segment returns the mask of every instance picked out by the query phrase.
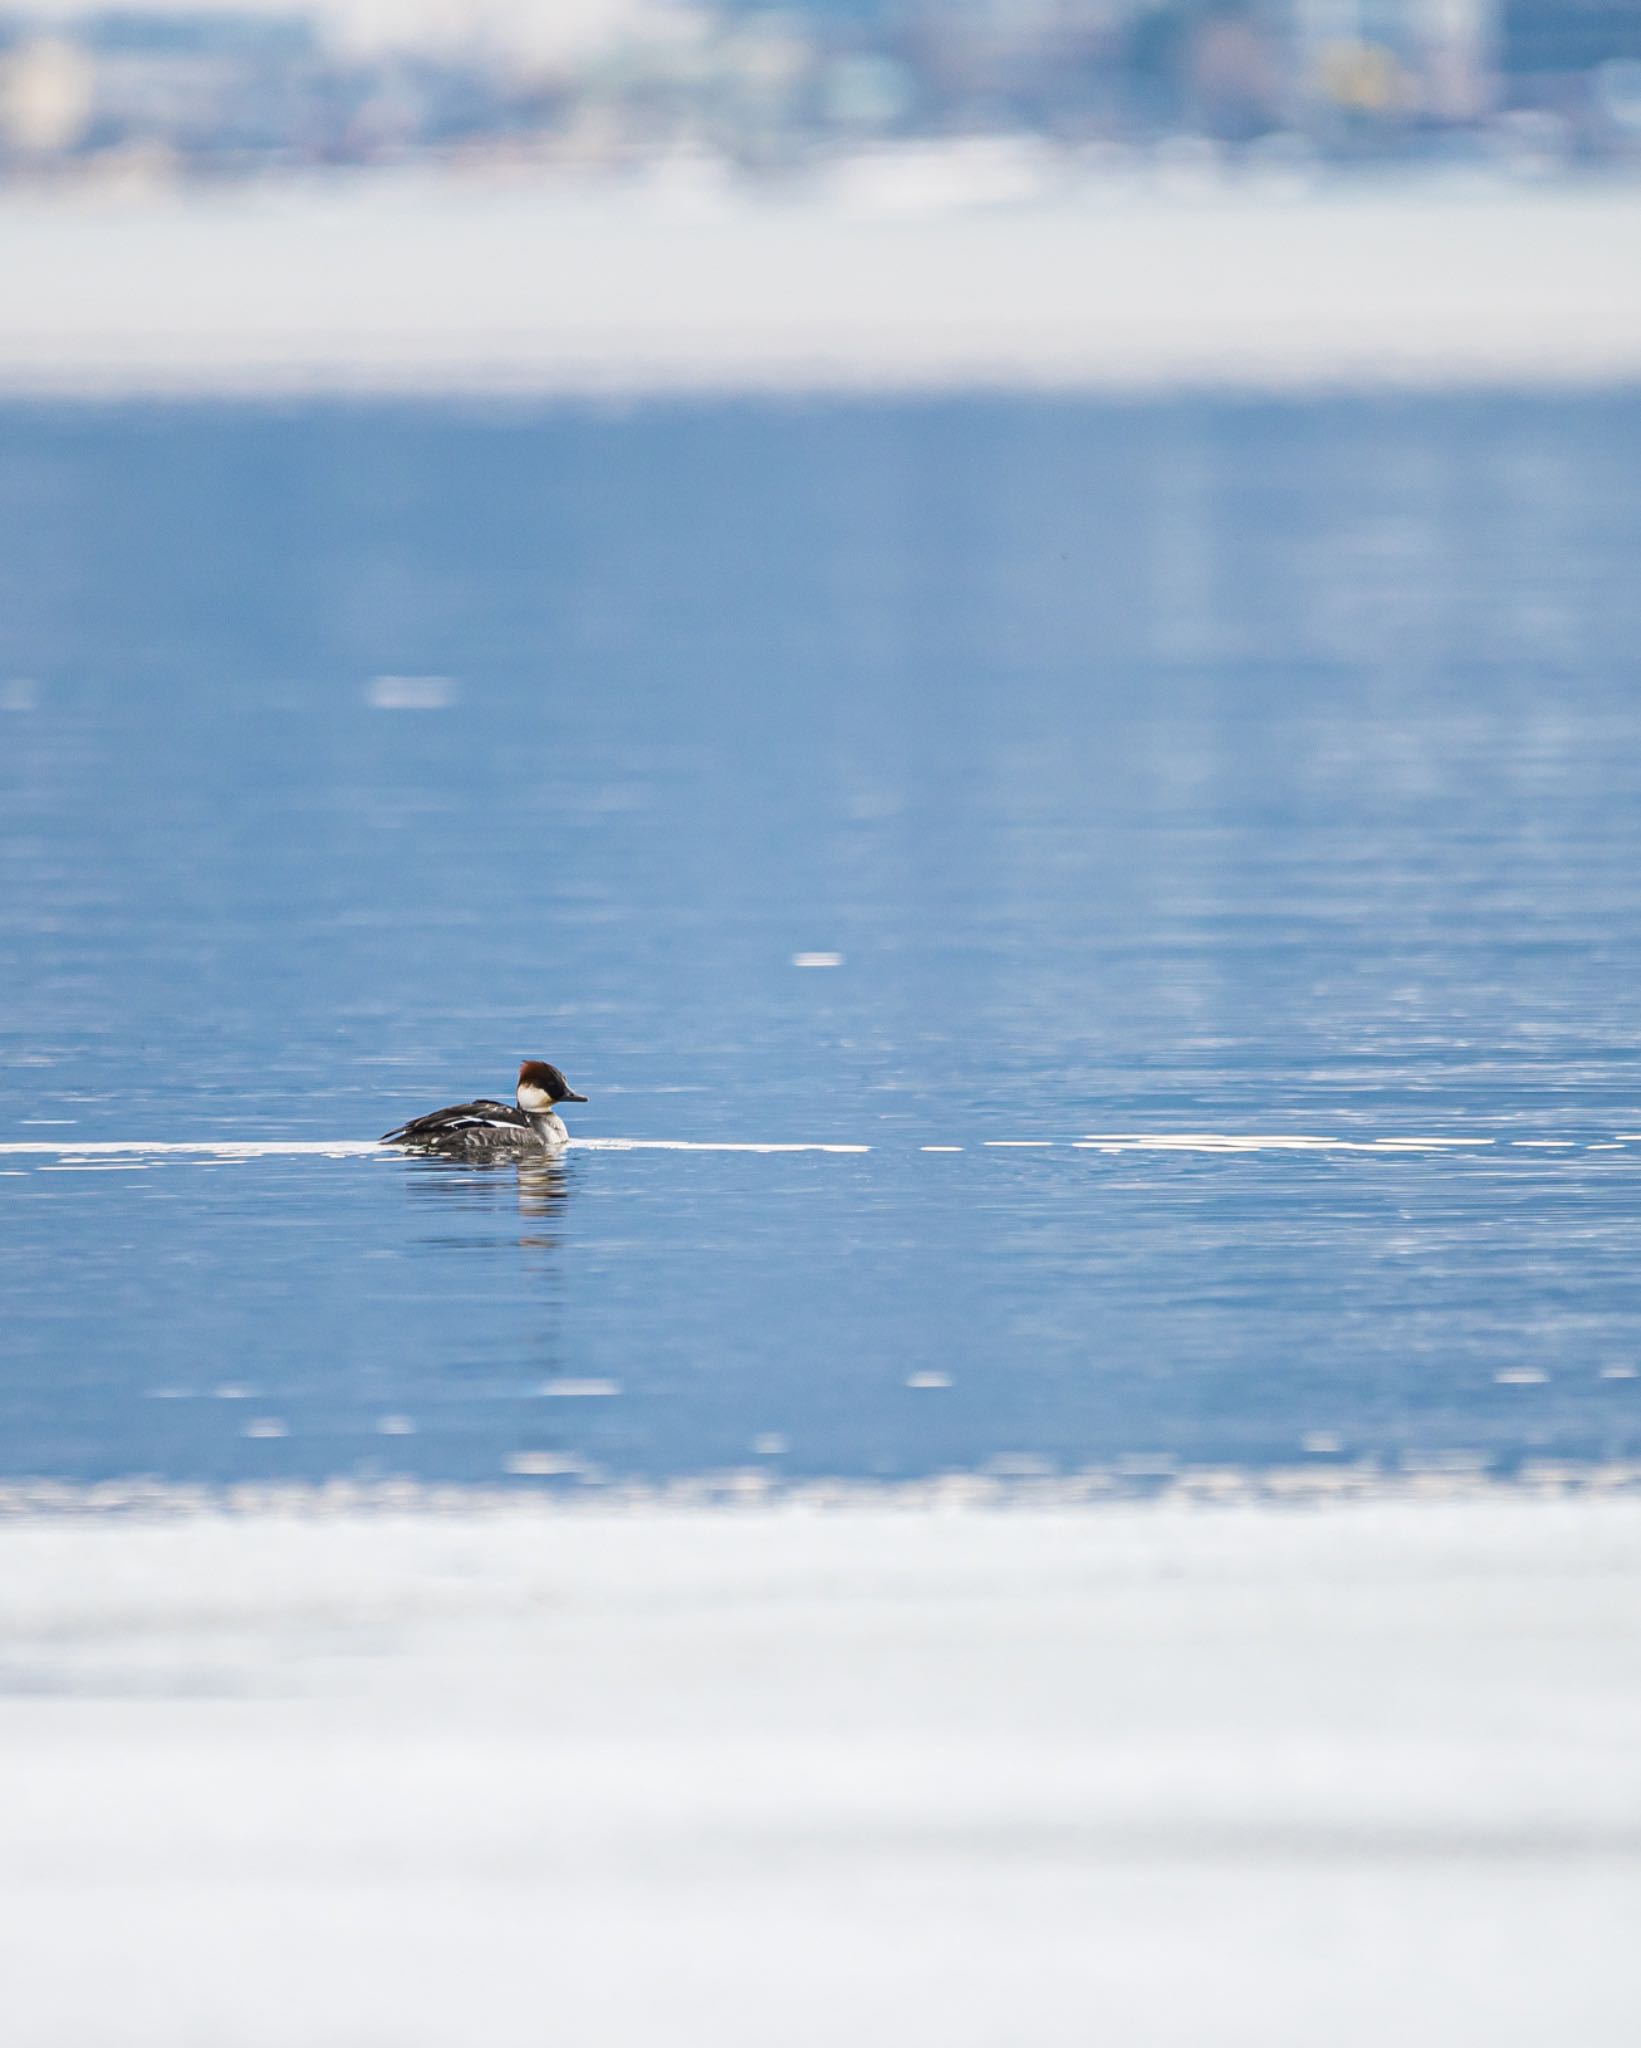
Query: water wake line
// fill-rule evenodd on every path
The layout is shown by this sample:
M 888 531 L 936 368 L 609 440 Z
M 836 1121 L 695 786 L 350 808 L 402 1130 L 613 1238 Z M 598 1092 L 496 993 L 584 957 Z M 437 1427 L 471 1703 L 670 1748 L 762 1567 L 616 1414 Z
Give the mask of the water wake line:
M 1125 1132 L 1088 1134 L 1071 1140 L 1038 1137 L 984 1139 L 970 1145 L 923 1144 L 919 1152 L 1072 1150 L 1108 1154 L 1142 1152 L 1197 1155 L 1310 1154 L 1408 1155 L 1464 1153 L 1482 1149 L 1547 1151 L 1614 1150 L 1641 1143 L 1641 1134 L 1625 1133 L 1582 1140 L 1472 1136 L 1399 1135 L 1370 1138 L 1276 1133 Z M 56 1139 L 0 1142 L 0 1155 L 92 1163 L 176 1156 L 225 1161 L 284 1156 L 392 1159 L 419 1156 L 366 1140 L 205 1140 L 177 1141 Z M 864 1155 L 877 1148 L 868 1143 L 709 1141 L 577 1136 L 570 1139 L 570 1150 L 611 1152 L 652 1151 L 765 1155 L 788 1154 Z
M 385 1147 L 375 1141 L 219 1140 L 179 1141 L 55 1141 L 0 1142 L 0 1155 L 78 1159 L 183 1155 L 223 1159 L 255 1158 L 269 1156 L 376 1157 L 385 1161 L 426 1155 Z M 619 1138 L 571 1138 L 573 1149 L 617 1151 L 648 1150 L 766 1154 L 793 1153 L 862 1154 L 873 1149 L 866 1144 L 654 1140 Z
M 1256 1152 L 1260 1151 L 1385 1153 L 1394 1152 L 1463 1150 L 1473 1147 L 1493 1147 L 1500 1141 L 1486 1137 L 1399 1136 L 1365 1139 L 1330 1136 L 1274 1134 L 1237 1135 L 1205 1133 L 1091 1134 L 1073 1142 L 1073 1149 L 1177 1151 L 1186 1152 Z M 1544 1142 L 1504 1140 L 1505 1144 Z

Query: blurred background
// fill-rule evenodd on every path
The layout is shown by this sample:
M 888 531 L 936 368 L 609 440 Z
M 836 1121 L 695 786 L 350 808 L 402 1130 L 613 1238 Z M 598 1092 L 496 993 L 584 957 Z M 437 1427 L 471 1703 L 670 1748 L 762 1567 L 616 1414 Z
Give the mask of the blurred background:
M 818 176 L 862 154 L 908 191 L 1017 200 L 1142 163 L 1200 175 L 1255 164 L 1297 177 L 1322 167 L 1411 163 L 1501 167 L 1527 177 L 1573 168 L 1623 170 L 1641 157 L 1641 8 L 1631 0 L 799 0 L 782 8 L 737 0 L 568 0 L 459 7 L 436 0 L 323 0 L 308 8 L 263 1 L 93 6 L 49 0 L 0 12 L 0 168 L 8 179 L 210 181 L 351 165 L 425 163 L 467 178 L 539 171 L 783 182 Z

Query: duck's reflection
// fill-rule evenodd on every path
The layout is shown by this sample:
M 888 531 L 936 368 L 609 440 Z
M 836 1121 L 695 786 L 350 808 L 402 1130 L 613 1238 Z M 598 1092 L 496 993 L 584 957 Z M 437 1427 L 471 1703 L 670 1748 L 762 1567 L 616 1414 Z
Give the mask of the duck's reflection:
M 521 1161 L 508 1159 L 472 1160 L 428 1154 L 414 1159 L 406 1182 L 413 1198 L 461 1209 L 475 1209 L 492 1213 L 513 1202 L 520 1218 L 549 1220 L 568 1198 L 571 1182 L 569 1162 L 556 1158 Z M 517 1241 L 523 1246 L 550 1251 L 559 1243 L 554 1233 L 543 1231 L 526 1234 Z M 445 1239 L 435 1241 L 456 1244 L 464 1242 L 494 1243 L 490 1240 Z
M 536 1400 L 542 1390 L 567 1378 L 564 1321 L 570 1289 L 564 1246 L 551 1221 L 568 1201 L 576 1170 L 564 1157 L 467 1159 L 431 1154 L 408 1157 L 404 1182 L 410 1202 L 422 1206 L 411 1252 L 428 1262 L 421 1284 L 468 1306 L 460 1343 L 441 1363 L 440 1380 L 469 1418 L 485 1413 L 481 1404 L 495 1401 L 514 1408 L 517 1418 L 498 1453 L 499 1469 L 516 1476 L 580 1484 L 595 1467 L 586 1450 L 562 1425 L 552 1428 Z

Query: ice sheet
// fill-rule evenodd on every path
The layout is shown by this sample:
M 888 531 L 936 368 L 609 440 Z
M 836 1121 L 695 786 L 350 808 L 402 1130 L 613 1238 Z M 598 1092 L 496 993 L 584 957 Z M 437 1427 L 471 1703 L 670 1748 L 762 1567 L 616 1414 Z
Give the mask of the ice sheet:
M 1502 178 L 1397 179 L 1294 191 L 1251 183 L 1177 193 L 1109 180 L 1074 198 L 1007 207 L 904 209 L 891 169 L 864 161 L 830 186 L 773 199 L 729 188 L 705 205 L 664 185 L 462 184 L 410 172 L 107 200 L 20 193 L 0 199 L 0 390 L 104 393 L 229 391 L 259 394 L 362 390 L 541 394 L 888 389 L 1543 385 L 1631 379 L 1641 370 L 1641 272 L 1633 262 L 1641 193 L 1620 183 L 1524 188 Z
M 1640 1500 L 1471 1500 L 1379 1500 L 1319 1509 L 1128 1504 L 1091 1511 L 792 1510 L 610 1512 L 461 1502 L 407 1512 L 25 1518 L 0 1524 L 0 1966 L 12 2038 L 35 2044 L 331 2044 L 757 2042 L 1148 2043 L 1628 2043 L 1641 1977 L 1632 1919 L 1641 1887 Z

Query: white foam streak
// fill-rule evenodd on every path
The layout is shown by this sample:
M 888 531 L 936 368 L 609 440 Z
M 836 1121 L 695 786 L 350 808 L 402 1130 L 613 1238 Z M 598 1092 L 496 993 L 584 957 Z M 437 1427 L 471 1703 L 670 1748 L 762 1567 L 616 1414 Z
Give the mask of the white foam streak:
M 1271 1151 L 1383 1153 L 1451 1150 L 1491 1146 L 1496 1142 L 1492 1138 L 1411 1136 L 1364 1139 L 1311 1135 L 1188 1133 L 1125 1133 L 1117 1134 L 1090 1134 L 1072 1144 L 1074 1149 L 1224 1153 L 1242 1153 Z
M 340 1157 L 376 1155 L 382 1149 L 374 1141 L 284 1141 L 137 1141 L 33 1141 L 0 1143 L 0 1154 L 82 1159 L 161 1155 L 190 1155 L 223 1158 L 250 1158 L 266 1156 L 297 1155 Z
M 825 1143 L 776 1143 L 715 1141 L 648 1140 L 616 1138 L 572 1138 L 571 1143 L 574 1148 L 613 1151 L 650 1150 L 715 1153 L 785 1154 L 790 1153 L 864 1154 L 873 1149 L 865 1144 Z
M 1311 1134 L 1174 1132 L 1091 1133 L 1077 1139 L 1001 1138 L 981 1140 L 982 1150 L 1067 1149 L 1116 1154 L 1143 1152 L 1184 1154 L 1237 1155 L 1265 1153 L 1395 1155 L 1439 1154 L 1493 1148 L 1565 1151 L 1609 1149 L 1637 1141 L 1637 1134 L 1621 1134 L 1604 1141 L 1416 1135 L 1367 1138 Z M 280 1156 L 394 1159 L 417 1155 L 370 1140 L 288 1140 L 100 1141 L 59 1139 L 0 1142 L 0 1155 L 62 1162 L 62 1170 L 118 1170 L 119 1165 L 172 1157 L 222 1163 Z M 569 1146 L 577 1151 L 715 1153 L 761 1155 L 792 1154 L 864 1155 L 876 1149 L 867 1143 L 667 1140 L 619 1137 L 572 1137 Z M 962 1151 L 960 1146 L 921 1145 L 920 1152 Z
M 0 1143 L 0 1154 L 74 1160 L 142 1158 L 154 1155 L 182 1155 L 226 1160 L 276 1156 L 375 1157 L 385 1160 L 417 1155 L 373 1141 L 218 1140 L 214 1141 L 27 1141 Z M 873 1149 L 865 1144 L 814 1143 L 708 1142 L 617 1138 L 572 1138 L 574 1149 L 616 1151 L 647 1150 L 763 1154 L 798 1153 L 863 1154 Z

